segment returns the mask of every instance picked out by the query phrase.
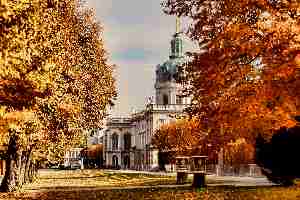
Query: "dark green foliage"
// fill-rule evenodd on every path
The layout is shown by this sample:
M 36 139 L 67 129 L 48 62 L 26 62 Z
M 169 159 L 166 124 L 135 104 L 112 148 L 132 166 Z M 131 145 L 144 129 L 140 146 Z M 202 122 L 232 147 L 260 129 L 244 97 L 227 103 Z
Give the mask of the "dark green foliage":
M 300 126 L 296 125 L 295 127 L 289 128 L 284 127 L 280 129 L 275 133 L 270 141 L 267 141 L 260 136 L 257 138 L 256 145 L 256 160 L 257 164 L 261 167 L 263 172 L 272 182 L 288 186 L 293 184 L 294 179 L 300 177 L 300 163 L 299 156 L 300 134 Z

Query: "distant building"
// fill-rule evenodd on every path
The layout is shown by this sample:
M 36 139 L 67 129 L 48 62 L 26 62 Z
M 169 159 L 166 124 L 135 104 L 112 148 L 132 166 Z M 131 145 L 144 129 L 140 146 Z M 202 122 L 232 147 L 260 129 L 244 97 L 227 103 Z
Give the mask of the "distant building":
M 72 169 L 73 165 L 75 167 L 80 166 L 81 162 L 81 150 L 82 152 L 83 148 L 71 148 L 71 149 L 65 152 L 64 159 L 64 167 L 69 168 L 67 167 L 71 167 Z
M 155 90 L 155 103 L 153 99 L 148 101 L 148 104 L 143 111 L 132 114 L 130 118 L 108 118 L 105 127 L 98 136 L 99 140 L 98 142 L 103 144 L 103 157 L 105 165 L 115 168 L 126 168 L 142 170 L 150 170 L 158 167 L 158 152 L 151 144 L 151 139 L 156 130 L 162 125 L 174 120 L 175 120 L 175 116 L 181 115 L 183 111 L 191 102 L 191 98 L 187 97 L 182 97 L 182 86 L 174 80 L 178 74 L 178 67 L 185 64 L 186 61 L 183 52 L 183 43 L 182 34 L 177 26 L 176 32 L 173 36 L 171 42 L 171 52 L 168 60 L 162 64 L 157 65 L 156 70 L 156 81 L 154 86 Z

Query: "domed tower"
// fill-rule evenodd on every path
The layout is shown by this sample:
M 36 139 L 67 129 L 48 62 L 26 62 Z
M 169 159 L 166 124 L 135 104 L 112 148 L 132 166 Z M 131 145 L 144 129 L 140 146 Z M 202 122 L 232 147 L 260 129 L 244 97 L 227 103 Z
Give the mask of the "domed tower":
M 171 47 L 170 55 L 168 60 L 162 64 L 157 65 L 156 70 L 156 80 L 155 84 L 156 98 L 156 104 L 187 104 L 189 103 L 187 99 L 180 96 L 182 88 L 180 84 L 175 82 L 177 81 L 175 79 L 178 72 L 178 66 L 182 66 L 185 62 L 185 58 L 183 52 L 183 42 L 182 33 L 180 30 L 180 26 L 179 17 L 176 20 L 176 31 L 172 38 L 171 43 L 170 41 Z

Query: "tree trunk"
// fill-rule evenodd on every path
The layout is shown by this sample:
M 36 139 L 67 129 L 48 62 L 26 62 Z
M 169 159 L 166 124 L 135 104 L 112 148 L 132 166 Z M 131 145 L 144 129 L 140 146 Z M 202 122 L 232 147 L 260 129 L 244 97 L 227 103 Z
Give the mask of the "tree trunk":
M 30 165 L 29 170 L 29 174 L 28 172 L 29 176 L 28 178 L 30 183 L 31 182 L 32 182 L 36 179 L 38 167 L 37 168 L 37 163 L 35 162 L 31 162 Z
M 18 171 L 19 173 L 17 181 L 17 187 L 20 187 L 18 188 L 22 187 L 22 186 L 24 182 L 25 170 L 26 162 L 27 152 L 22 152 L 22 153 L 18 161 Z
M 30 169 L 31 159 L 32 153 L 32 149 L 31 147 L 27 153 L 26 163 L 25 166 L 24 179 L 24 183 L 28 183 L 30 175 Z
M 193 181 L 192 186 L 192 187 L 197 188 L 201 188 L 206 186 L 205 179 L 205 173 L 201 173 L 203 172 L 199 173 L 194 173 Z
M 5 174 L 0 187 L 0 190 L 4 192 L 11 192 L 16 190 L 17 188 L 17 183 L 18 179 L 19 171 L 18 172 L 19 167 L 17 162 L 20 160 L 21 153 L 19 150 L 17 143 L 17 137 L 16 135 L 12 135 L 10 138 L 9 144 L 8 146 L 6 164 L 6 169 Z
M 28 179 L 30 183 L 33 182 L 33 175 L 34 177 L 33 173 L 33 169 L 34 163 L 32 162 L 31 161 L 28 173 Z

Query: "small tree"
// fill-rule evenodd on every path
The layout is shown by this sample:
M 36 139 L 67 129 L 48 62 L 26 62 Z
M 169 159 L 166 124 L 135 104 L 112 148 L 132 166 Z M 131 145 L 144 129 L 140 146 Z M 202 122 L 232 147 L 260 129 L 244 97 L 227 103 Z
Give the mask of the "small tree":
M 180 154 L 190 149 L 199 144 L 199 141 L 202 136 L 201 132 L 199 132 L 199 123 L 195 120 L 180 119 L 180 120 L 175 121 L 168 124 L 163 125 L 157 130 L 152 139 L 152 143 L 160 150 L 165 151 L 172 151 L 177 153 L 175 154 Z
M 160 166 L 163 170 L 165 164 L 174 162 L 176 156 L 185 155 L 185 156 L 192 155 L 208 155 L 211 159 L 215 159 L 216 156 L 213 154 L 215 146 L 211 146 L 208 150 L 208 138 L 205 137 L 208 135 L 200 131 L 200 123 L 195 119 L 182 119 L 163 125 L 157 130 L 152 139 L 152 143 L 159 149 L 159 156 Z
M 296 125 L 295 127 L 289 128 L 284 127 L 275 132 L 271 140 L 269 141 L 266 140 L 261 136 L 257 138 L 256 151 L 256 161 L 258 165 L 262 168 L 262 172 L 273 182 L 289 186 L 294 184 L 294 179 L 300 177 L 299 167 L 300 169 L 300 162 L 298 158 L 299 147 L 300 135 L 300 126 Z

